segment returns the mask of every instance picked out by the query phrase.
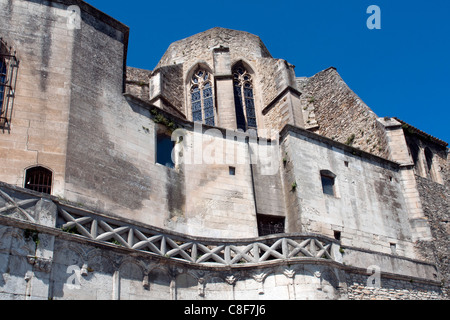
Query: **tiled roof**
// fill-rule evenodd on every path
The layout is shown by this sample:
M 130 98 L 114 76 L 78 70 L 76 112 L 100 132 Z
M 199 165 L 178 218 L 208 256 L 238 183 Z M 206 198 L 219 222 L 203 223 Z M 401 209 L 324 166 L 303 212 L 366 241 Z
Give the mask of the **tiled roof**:
M 410 130 L 410 132 L 414 133 L 427 139 L 439 145 L 446 147 L 448 146 L 448 143 L 433 136 L 399 119 L 395 117 L 394 118 L 394 119 L 401 123 L 404 127 L 406 129 Z

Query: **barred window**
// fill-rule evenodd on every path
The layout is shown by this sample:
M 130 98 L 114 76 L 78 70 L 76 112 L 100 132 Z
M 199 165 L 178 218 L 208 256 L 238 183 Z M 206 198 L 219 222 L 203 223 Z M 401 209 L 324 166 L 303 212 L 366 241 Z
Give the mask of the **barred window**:
M 10 129 L 11 118 L 12 114 L 12 110 L 15 93 L 15 87 L 18 67 L 19 63 L 12 49 L 7 47 L 6 43 L 0 38 L 0 128 L 6 129 Z
M 280 217 L 264 215 L 258 214 L 257 216 L 258 228 L 259 236 L 265 236 L 275 234 L 280 234 L 285 233 L 285 219 L 284 217 Z
M 4 58 L 0 58 L 0 115 L 4 114 L 3 113 L 3 105 L 5 93 L 6 79 L 6 74 L 7 71 L 6 66 L 6 62 Z
M 35 191 L 42 193 L 51 194 L 52 182 L 52 172 L 46 168 L 40 167 L 34 167 L 26 170 L 25 186 L 23 186 L 27 189 Z
M 194 122 L 203 122 L 208 125 L 213 126 L 215 125 L 215 120 L 214 97 L 213 91 L 212 78 L 208 71 L 202 69 L 198 69 L 194 74 L 191 81 L 191 98 L 192 116 Z
M 252 77 L 248 71 L 240 64 L 233 69 L 234 87 L 234 93 L 236 116 L 237 128 L 245 131 L 249 129 L 257 129 L 257 125 L 255 109 L 254 96 L 253 88 Z

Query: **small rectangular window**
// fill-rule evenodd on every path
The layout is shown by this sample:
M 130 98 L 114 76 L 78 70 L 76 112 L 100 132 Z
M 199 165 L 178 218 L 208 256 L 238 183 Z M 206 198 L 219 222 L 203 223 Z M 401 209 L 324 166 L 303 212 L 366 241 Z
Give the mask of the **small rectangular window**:
M 397 244 L 393 243 L 390 243 L 390 245 L 391 253 L 394 255 L 398 254 L 397 253 Z
M 341 231 L 334 231 L 334 238 L 339 241 L 341 240 Z
M 258 222 L 258 228 L 259 236 L 265 236 L 275 234 L 280 234 L 285 233 L 285 219 L 284 217 L 280 217 L 264 215 L 259 215 L 257 216 Z
M 331 196 L 335 196 L 334 185 L 335 187 L 335 178 L 324 174 L 321 174 L 322 185 L 323 189 L 323 193 Z
M 236 174 L 236 168 L 234 167 L 229 167 L 229 175 L 231 176 L 235 176 Z
M 157 149 L 156 147 L 157 152 L 156 157 L 157 161 L 156 162 L 160 164 L 170 168 L 174 168 L 176 166 L 175 165 L 172 158 L 172 152 L 174 148 L 175 144 L 172 140 L 170 135 L 163 133 L 158 133 L 157 136 Z

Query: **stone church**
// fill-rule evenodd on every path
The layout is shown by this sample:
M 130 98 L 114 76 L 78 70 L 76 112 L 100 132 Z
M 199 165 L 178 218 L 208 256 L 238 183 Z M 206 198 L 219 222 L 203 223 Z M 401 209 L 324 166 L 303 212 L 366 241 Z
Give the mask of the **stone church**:
M 0 241 L 0 299 L 123 299 L 205 300 L 408 299 L 446 299 L 449 282 L 448 144 L 397 118 L 376 115 L 347 85 L 333 66 L 309 78 L 287 61 L 272 56 L 258 35 L 217 27 L 172 43 L 152 71 L 127 67 L 129 27 L 80 0 L 0 0 Z

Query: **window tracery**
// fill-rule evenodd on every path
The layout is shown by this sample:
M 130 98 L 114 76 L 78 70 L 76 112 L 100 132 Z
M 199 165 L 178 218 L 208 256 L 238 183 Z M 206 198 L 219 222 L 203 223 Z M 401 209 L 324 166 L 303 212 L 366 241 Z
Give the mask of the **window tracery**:
M 191 82 L 191 96 L 192 116 L 194 122 L 203 122 L 208 125 L 213 126 L 215 125 L 214 95 L 213 94 L 212 78 L 209 72 L 203 69 L 198 69 L 192 77 Z
M 242 130 L 253 129 L 257 129 L 257 125 L 255 107 L 253 87 L 252 76 L 242 65 L 239 65 L 233 69 L 234 94 L 236 114 L 237 128 Z

